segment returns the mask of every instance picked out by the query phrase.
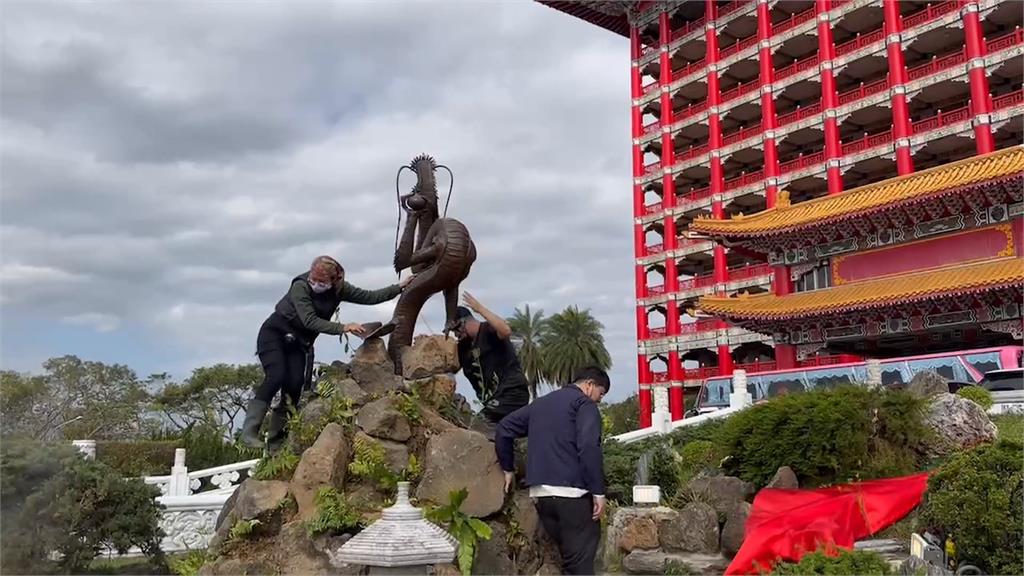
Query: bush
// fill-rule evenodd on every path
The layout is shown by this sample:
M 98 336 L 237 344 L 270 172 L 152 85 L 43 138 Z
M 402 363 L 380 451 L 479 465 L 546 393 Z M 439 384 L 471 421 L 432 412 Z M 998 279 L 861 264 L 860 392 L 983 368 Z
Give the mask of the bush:
M 966 386 L 961 388 L 957 391 L 957 395 L 961 396 L 974 402 L 981 406 L 984 410 L 988 410 L 993 404 L 993 400 L 991 392 L 979 386 Z
M 683 446 L 679 454 L 680 458 L 679 467 L 679 485 L 685 485 L 701 471 L 709 468 L 713 469 L 717 467 L 722 458 L 719 448 L 710 440 L 696 440 Z
M 846 576 L 850 575 L 867 576 L 884 576 L 892 573 L 892 569 L 886 560 L 877 553 L 863 550 L 840 550 L 836 556 L 830 556 L 821 551 L 805 554 L 798 563 L 792 563 L 786 562 L 775 565 L 771 574 L 790 576 L 825 575 Z
M 729 417 L 721 430 L 722 453 L 729 455 L 724 465 L 725 470 L 760 487 L 766 485 L 781 466 L 789 466 L 809 487 L 908 474 L 924 466 L 925 445 L 933 433 L 923 422 L 924 401 L 902 391 L 890 390 L 873 390 L 858 386 L 845 386 L 836 388 L 782 396 Z
M 348 503 L 344 495 L 333 488 L 326 487 L 319 490 L 315 499 L 317 511 L 317 516 L 306 524 L 307 533 L 312 537 L 327 532 L 334 534 L 358 530 L 363 525 L 360 513 Z
M 944 540 L 948 534 L 956 544 L 958 557 L 962 562 L 976 565 L 989 574 L 1024 574 L 1024 474 L 1024 444 L 1003 440 L 994 445 L 983 446 L 954 456 L 931 476 L 920 514 L 919 528 L 938 535 Z
M 5 569 L 14 573 L 61 571 L 69 573 L 82 573 L 105 545 L 123 553 L 135 545 L 150 559 L 163 560 L 159 544 L 164 534 L 158 525 L 162 507 L 154 498 L 160 493 L 155 487 L 146 485 L 139 479 L 125 479 L 120 472 L 98 461 L 85 459 L 74 450 L 64 446 L 14 445 L 0 453 L 3 487 L 2 527 Z M 55 551 L 57 560 L 50 560 Z
M 251 475 L 254 479 L 261 480 L 289 480 L 300 462 L 300 457 L 286 447 L 275 454 L 266 456 L 260 459 L 254 467 Z
M 161 440 L 157 441 L 133 441 L 129 442 L 113 441 L 96 441 L 96 459 L 116 470 L 124 477 L 135 477 L 165 475 L 170 474 L 176 448 L 181 447 L 178 440 Z

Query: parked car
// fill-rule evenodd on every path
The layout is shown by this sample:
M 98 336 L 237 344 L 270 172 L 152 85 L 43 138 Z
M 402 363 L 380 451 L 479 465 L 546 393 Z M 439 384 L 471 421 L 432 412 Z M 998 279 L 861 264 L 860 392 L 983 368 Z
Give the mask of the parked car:
M 1018 412 L 1024 412 L 1024 368 L 1012 368 L 986 372 L 979 385 L 992 393 L 993 405 L 988 413 L 995 414 L 1013 411 Z

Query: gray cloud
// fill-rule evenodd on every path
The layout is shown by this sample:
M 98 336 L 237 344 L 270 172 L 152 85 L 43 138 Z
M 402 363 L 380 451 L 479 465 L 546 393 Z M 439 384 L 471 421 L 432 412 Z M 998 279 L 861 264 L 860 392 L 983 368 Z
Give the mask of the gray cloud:
M 390 265 L 396 215 L 394 172 L 418 153 L 429 152 L 456 173 L 450 215 L 467 223 L 481 254 L 465 287 L 494 309 L 505 314 L 526 303 L 552 313 L 571 303 L 590 308 L 601 322 L 615 363 L 616 397 L 636 389 L 628 116 L 628 52 L 625 40 L 532 2 L 230 3 L 54 3 L 5 2 L 0 111 L 3 120 L 0 233 L 3 256 L 2 310 L 40 316 L 58 325 L 86 326 L 108 335 L 133 327 L 167 338 L 187 353 L 177 373 L 211 361 L 251 362 L 256 330 L 289 282 L 317 253 L 331 253 L 343 260 L 354 283 L 373 288 L 396 280 Z M 342 314 L 357 320 L 386 319 L 393 303 L 371 308 L 345 307 Z M 438 330 L 444 322 L 438 297 L 428 304 L 420 328 Z M 338 356 L 337 340 L 321 339 L 320 358 Z

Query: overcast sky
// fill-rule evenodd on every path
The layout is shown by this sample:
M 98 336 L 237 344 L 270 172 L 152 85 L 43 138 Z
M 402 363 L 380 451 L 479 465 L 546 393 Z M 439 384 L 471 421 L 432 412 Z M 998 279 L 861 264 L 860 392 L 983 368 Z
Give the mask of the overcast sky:
M 612 401 L 636 391 L 631 215 L 628 40 L 531 1 L 245 2 L 58 2 L 5 0 L 2 5 L 0 228 L 0 303 L 2 368 L 37 372 L 44 359 L 65 354 L 130 366 L 142 376 L 167 371 L 180 378 L 203 364 L 254 362 L 256 331 L 290 282 L 318 253 L 332 254 L 345 264 L 350 282 L 369 289 L 396 281 L 390 266 L 396 225 L 395 172 L 417 154 L 427 152 L 452 169 L 456 178 L 449 214 L 468 225 L 479 257 L 464 287 L 502 316 L 525 303 L 550 313 L 572 304 L 590 309 L 601 323 L 614 361 Z M 387 320 L 395 302 L 375 307 L 342 306 L 346 321 Z M 427 303 L 418 331 L 440 331 L 444 321 L 440 296 Z M 328 361 L 343 356 L 337 338 L 320 337 L 317 360 Z M 407 190 L 413 179 L 407 172 L 401 185 Z

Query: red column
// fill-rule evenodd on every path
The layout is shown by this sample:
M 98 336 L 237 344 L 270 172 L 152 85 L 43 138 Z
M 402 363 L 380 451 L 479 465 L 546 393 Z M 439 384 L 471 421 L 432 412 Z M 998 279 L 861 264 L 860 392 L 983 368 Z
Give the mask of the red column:
M 638 354 L 638 370 L 640 383 L 638 393 L 639 415 L 639 424 L 640 428 L 646 428 L 652 426 L 652 394 L 651 390 L 653 377 L 651 373 L 649 359 L 642 354 Z
M 720 156 L 720 150 L 722 146 L 722 132 L 718 106 L 721 102 L 721 92 L 717 66 L 719 59 L 719 45 L 715 21 L 717 17 L 717 6 L 715 0 L 705 0 L 706 8 L 706 37 L 708 73 L 709 142 L 710 162 L 710 187 L 712 195 L 712 218 L 724 219 L 723 193 L 724 189 L 724 174 Z M 717 292 L 724 292 L 724 287 L 728 280 L 727 263 L 724 246 L 717 244 L 714 248 L 713 256 L 714 268 L 714 279 Z M 728 343 L 722 341 L 728 324 L 720 318 L 715 324 L 720 333 L 718 348 L 720 374 L 727 375 L 732 373 L 732 358 Z
M 897 171 L 900 176 L 914 171 L 910 147 L 911 125 L 906 93 L 907 76 L 901 40 L 902 22 L 898 0 L 883 0 L 884 24 L 889 64 L 889 85 L 892 90 L 893 129 Z
M 630 41 L 631 71 L 631 95 L 632 99 L 631 118 L 633 144 L 632 144 L 634 212 L 634 219 L 638 220 L 643 214 L 644 195 L 642 186 L 636 183 L 636 179 L 643 175 L 643 157 L 639 141 L 642 131 L 642 117 L 639 101 L 642 94 L 639 61 L 641 50 L 639 32 L 636 28 L 631 28 Z M 650 427 L 652 406 L 650 386 L 652 379 L 648 361 L 643 355 L 638 355 L 638 384 L 639 416 L 641 427 Z M 636 296 L 638 301 L 638 337 L 641 341 L 649 335 L 646 312 L 639 303 L 647 294 L 645 269 L 640 265 L 635 266 Z M 638 256 L 642 253 L 644 242 L 643 231 L 640 223 L 635 223 L 634 230 L 635 251 Z
M 792 280 L 789 273 L 789 267 L 785 266 L 774 266 L 775 274 L 773 284 L 773 288 L 775 296 L 785 296 L 793 292 L 793 287 Z M 796 368 L 796 349 L 794 345 L 781 343 L 775 343 L 775 355 L 776 365 L 778 369 Z
M 761 106 L 764 153 L 764 172 L 766 179 L 766 204 L 768 209 L 774 207 L 777 199 L 778 188 L 779 164 L 775 131 L 777 124 L 776 112 L 772 87 L 774 75 L 774 67 L 770 45 L 771 27 L 770 6 L 768 0 L 758 0 L 757 14 L 758 22 L 760 98 Z
M 675 294 L 678 290 L 678 274 L 673 252 L 677 247 L 677 234 L 674 217 L 672 211 L 675 205 L 675 182 L 670 168 L 675 164 L 673 139 L 670 128 L 674 122 L 672 98 L 669 88 L 672 78 L 671 56 L 669 50 L 671 39 L 671 26 L 668 12 L 662 12 L 659 16 L 660 44 L 660 64 L 662 147 L 661 164 L 663 171 L 663 206 L 665 210 L 665 217 L 663 222 L 664 236 L 663 243 L 667 254 L 665 288 L 670 300 L 666 307 L 666 332 L 669 337 L 678 336 L 680 327 L 678 309 Z M 682 419 L 683 406 L 681 362 L 677 350 L 670 350 L 668 355 L 669 405 L 672 420 Z
M 835 56 L 835 49 L 831 25 L 828 13 L 832 6 L 832 0 L 815 0 L 815 10 L 818 18 L 819 62 L 821 68 L 822 108 L 824 113 L 825 153 L 827 172 L 828 191 L 829 195 L 839 194 L 843 190 L 842 174 L 839 167 L 839 160 L 841 156 L 841 146 L 836 111 L 838 104 L 838 92 L 832 67 Z
M 986 51 L 985 41 L 979 14 L 979 6 L 976 0 L 969 0 L 961 11 L 965 30 L 971 98 L 971 110 L 975 136 L 977 154 L 985 154 L 994 151 L 995 147 L 990 124 L 991 105 L 989 85 L 984 59 Z

